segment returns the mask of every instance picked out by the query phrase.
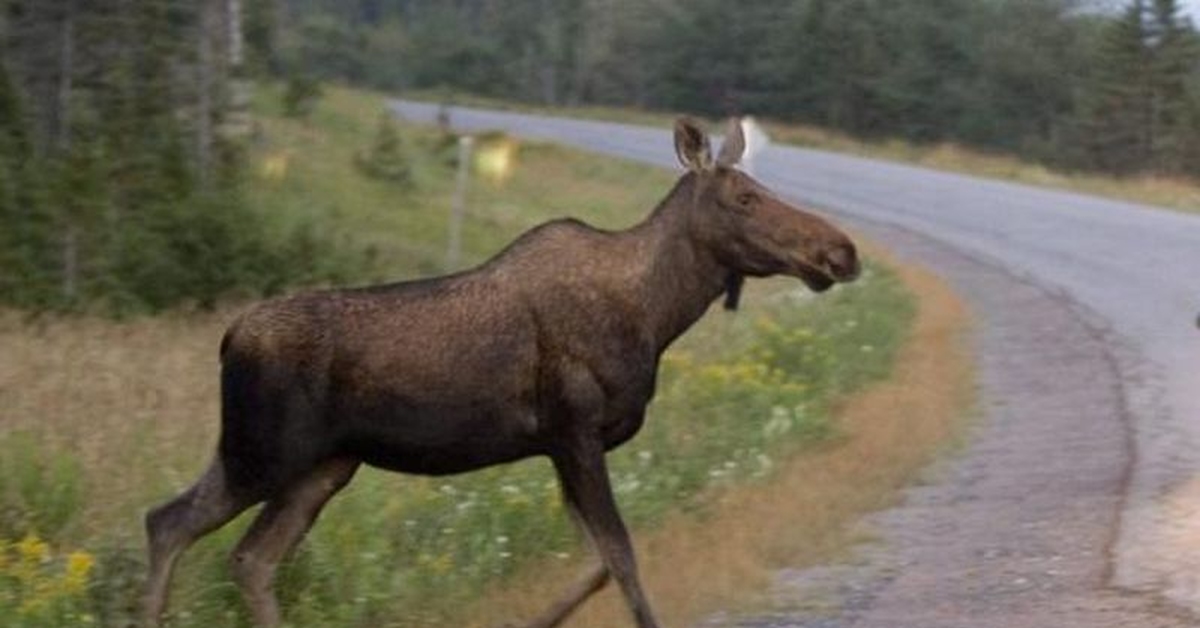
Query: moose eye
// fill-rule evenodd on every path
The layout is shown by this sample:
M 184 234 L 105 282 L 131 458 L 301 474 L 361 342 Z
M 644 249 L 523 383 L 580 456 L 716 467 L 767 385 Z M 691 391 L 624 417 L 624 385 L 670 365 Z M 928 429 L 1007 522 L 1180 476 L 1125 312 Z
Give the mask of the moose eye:
M 753 192 L 741 192 L 736 197 L 736 202 L 739 207 L 744 208 L 749 208 L 755 204 L 758 200 L 758 195 Z

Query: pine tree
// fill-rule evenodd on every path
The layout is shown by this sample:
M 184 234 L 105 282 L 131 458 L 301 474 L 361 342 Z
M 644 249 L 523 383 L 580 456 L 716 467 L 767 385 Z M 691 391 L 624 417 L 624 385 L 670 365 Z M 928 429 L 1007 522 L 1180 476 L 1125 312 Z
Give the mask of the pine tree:
M 1183 168 L 1184 138 L 1192 135 L 1188 87 L 1189 77 L 1200 58 L 1196 33 L 1174 0 L 1135 0 L 1104 31 L 1094 59 L 1095 76 L 1080 106 L 1082 114 L 1079 120 L 1080 139 L 1087 153 L 1088 165 L 1119 173 L 1128 173 L 1141 170 L 1177 171 Z
M 279 286 L 279 272 L 261 272 L 260 266 L 290 267 L 272 258 L 282 251 L 238 195 L 238 152 L 225 126 L 237 53 L 236 21 L 229 13 L 241 5 L 235 0 L 206 0 L 202 3 L 162 0 L 9 0 L 0 43 L 7 52 L 0 73 L 0 298 L 1 302 L 38 307 L 104 304 L 117 309 L 159 309 L 187 299 L 210 304 L 224 291 L 243 284 L 252 290 Z
M 369 147 L 356 153 L 354 159 L 355 166 L 367 176 L 406 186 L 412 183 L 412 170 L 410 160 L 402 141 L 392 113 L 385 110 L 380 115 L 375 138 Z
M 246 63 L 249 73 L 259 75 L 279 75 L 282 69 L 278 48 L 278 23 L 277 18 L 279 10 L 275 0 L 247 0 L 244 5 L 244 17 L 243 28 L 247 54 Z
M 28 118 L 6 64 L 0 60 L 0 225 L 5 225 L 0 231 L 0 299 L 10 303 L 32 306 L 44 303 L 53 296 L 53 277 L 46 271 L 52 266 L 54 231 L 40 196 L 41 186 L 37 178 L 33 145 L 28 128 Z
M 1147 162 L 1150 154 L 1149 116 L 1152 95 L 1150 77 L 1152 64 L 1149 52 L 1144 0 L 1135 0 L 1121 15 L 1104 29 L 1094 61 L 1095 75 L 1081 106 L 1082 115 L 1079 121 L 1080 140 L 1084 145 L 1090 165 L 1113 172 L 1124 173 L 1132 172 Z
M 1180 8 L 1175 0 L 1155 0 L 1149 8 L 1147 33 L 1151 56 L 1150 89 L 1151 96 L 1149 122 L 1149 147 L 1152 157 L 1151 167 L 1159 171 L 1178 171 L 1184 167 L 1183 158 L 1184 145 L 1188 137 L 1195 134 L 1188 118 L 1189 101 L 1188 84 L 1190 77 L 1200 58 L 1200 46 L 1190 20 L 1183 16 Z

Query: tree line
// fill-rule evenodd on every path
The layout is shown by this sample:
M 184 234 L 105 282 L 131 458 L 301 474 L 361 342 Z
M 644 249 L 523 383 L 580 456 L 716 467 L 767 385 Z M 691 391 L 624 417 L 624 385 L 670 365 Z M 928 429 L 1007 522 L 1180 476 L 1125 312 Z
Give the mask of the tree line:
M 0 7 L 0 260 L 0 302 L 33 309 L 82 307 L 112 312 L 155 310 L 186 302 L 209 306 L 230 292 L 264 293 L 320 271 L 310 249 L 320 244 L 305 232 L 280 232 L 249 208 L 242 193 L 247 90 L 243 30 L 247 6 L 240 0 L 5 0 Z
M 249 81 L 267 77 L 312 86 L 314 80 L 338 80 L 392 90 L 460 91 L 548 105 L 604 104 L 721 115 L 746 112 L 835 129 L 866 138 L 901 138 L 916 142 L 953 141 L 1018 155 L 1060 168 L 1132 173 L 1200 174 L 1200 37 L 1176 0 L 1128 0 L 1116 11 L 1082 0 L 760 0 L 749 4 L 717 0 L 0 0 L 0 302 L 31 308 L 97 306 L 112 311 L 153 310 L 190 302 L 208 306 L 229 293 L 259 294 L 336 275 L 311 228 L 283 229 L 249 206 L 243 193 Z
M 257 42 L 261 65 L 394 89 L 453 89 L 533 103 L 567 105 L 590 103 L 685 111 L 714 115 L 746 112 L 831 128 L 868 138 L 897 137 L 917 142 L 952 141 L 1012 153 L 1062 168 L 1114 172 L 1200 173 L 1200 53 L 1195 28 L 1175 0 L 1131 0 L 1119 12 L 1082 0 L 760 0 L 752 3 L 700 0 L 262 0 L 267 21 Z

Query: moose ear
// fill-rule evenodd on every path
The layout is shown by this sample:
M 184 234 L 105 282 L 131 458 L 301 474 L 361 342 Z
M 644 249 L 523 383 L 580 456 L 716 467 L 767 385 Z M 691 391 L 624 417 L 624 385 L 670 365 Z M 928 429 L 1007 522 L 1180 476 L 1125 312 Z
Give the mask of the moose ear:
M 689 170 L 698 172 L 710 169 L 712 165 L 711 150 L 708 137 L 693 119 L 686 117 L 681 117 L 676 122 L 674 140 L 676 153 L 683 166 Z
M 727 125 L 727 131 L 717 158 L 717 165 L 728 167 L 736 166 L 742 159 L 746 146 L 746 142 L 740 118 L 732 116 Z

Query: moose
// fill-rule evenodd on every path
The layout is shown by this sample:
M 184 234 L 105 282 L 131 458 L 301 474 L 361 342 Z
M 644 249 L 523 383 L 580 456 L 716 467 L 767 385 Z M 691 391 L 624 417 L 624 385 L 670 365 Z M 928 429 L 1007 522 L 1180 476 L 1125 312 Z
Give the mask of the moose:
M 639 579 L 630 538 L 614 499 L 604 455 L 638 433 L 654 391 L 660 355 L 721 296 L 735 309 L 744 277 L 791 274 L 817 293 L 857 277 L 860 265 L 853 240 L 826 220 L 785 203 L 737 167 L 746 146 L 740 125 L 732 121 L 715 161 L 708 137 L 693 119 L 680 118 L 674 128 L 675 151 L 686 172 L 645 220 L 624 231 L 604 231 L 570 218 L 551 221 L 529 230 L 490 260 L 468 271 L 437 278 L 292 295 L 260 303 L 231 323 L 221 343 L 221 430 L 214 461 L 191 488 L 145 515 L 149 568 L 143 602 L 144 624 L 156 627 L 163 618 L 173 566 L 187 547 L 254 504 L 265 504 L 230 556 L 231 571 L 257 625 L 278 626 L 282 615 L 271 586 L 278 564 L 303 537 L 329 499 L 349 482 L 360 464 L 411 474 L 453 474 L 536 456 L 548 457 L 556 472 L 565 506 L 600 558 L 528 627 L 557 627 L 591 595 L 615 579 L 638 628 L 658 627 Z

